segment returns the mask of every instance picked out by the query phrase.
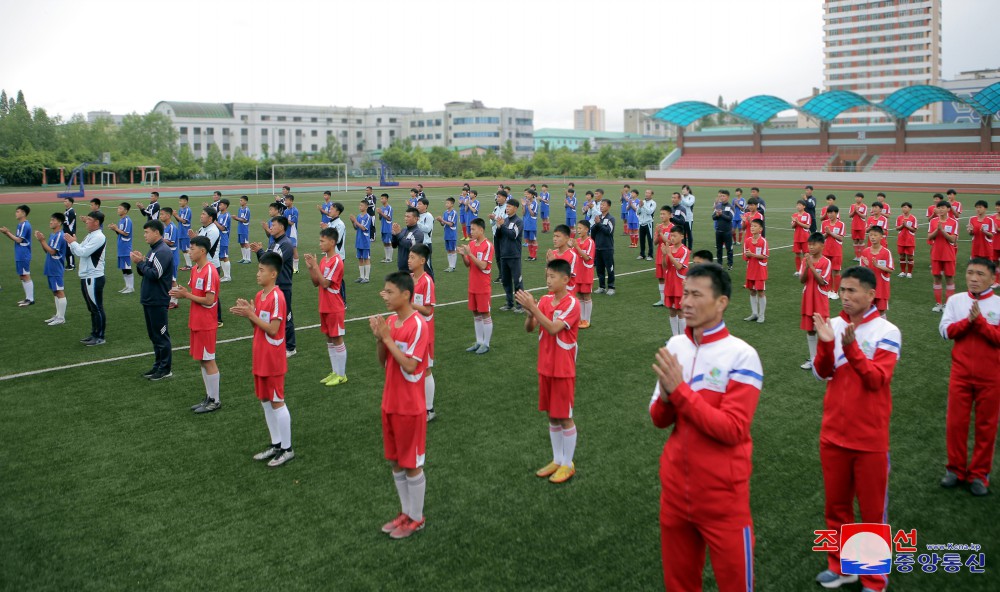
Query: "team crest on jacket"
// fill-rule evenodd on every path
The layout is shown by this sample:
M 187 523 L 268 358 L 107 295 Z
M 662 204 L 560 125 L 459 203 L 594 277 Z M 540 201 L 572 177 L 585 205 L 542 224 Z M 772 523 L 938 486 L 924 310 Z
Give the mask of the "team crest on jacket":
M 985 315 L 988 321 L 992 324 L 997 324 L 998 320 L 998 315 L 996 311 L 990 311 Z
M 715 387 L 724 387 L 726 381 L 724 376 L 722 370 L 714 366 L 708 373 L 705 379 L 707 383 Z
M 867 340 L 863 340 L 860 344 L 860 347 L 863 352 L 869 359 L 873 358 L 876 348 L 874 344 Z

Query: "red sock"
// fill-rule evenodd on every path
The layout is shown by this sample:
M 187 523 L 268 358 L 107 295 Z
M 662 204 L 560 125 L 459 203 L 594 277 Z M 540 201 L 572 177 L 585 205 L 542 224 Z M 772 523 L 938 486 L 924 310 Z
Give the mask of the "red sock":
M 946 293 L 946 300 L 955 294 L 955 285 L 953 284 L 948 284 L 945 291 Z
M 796 253 L 795 256 L 795 269 L 797 273 L 800 269 L 801 265 L 801 257 L 800 255 Z
M 838 274 L 833 276 L 833 284 L 832 288 L 834 293 L 839 293 L 839 289 L 841 281 L 841 276 Z
M 940 284 L 935 283 L 933 287 L 934 294 L 936 303 L 941 305 L 942 301 L 942 288 Z
M 548 232 L 550 227 L 550 223 L 548 220 L 544 220 L 546 221 L 543 221 L 543 230 L 544 232 Z
M 537 246 L 535 245 L 529 245 L 529 257 L 534 258 L 536 258 L 537 254 Z
M 462 230 L 463 238 L 467 238 L 468 236 L 466 227 L 463 224 L 462 226 Z

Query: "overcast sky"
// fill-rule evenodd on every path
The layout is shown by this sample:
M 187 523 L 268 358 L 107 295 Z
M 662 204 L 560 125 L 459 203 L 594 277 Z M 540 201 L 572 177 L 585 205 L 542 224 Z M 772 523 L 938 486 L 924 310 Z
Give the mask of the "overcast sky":
M 93 110 L 145 113 L 161 100 L 216 102 L 258 102 L 366 107 L 373 105 L 413 106 L 435 111 L 449 101 L 479 99 L 489 106 L 534 109 L 536 127 L 572 127 L 572 109 L 591 103 L 605 109 L 608 130 L 622 130 L 624 107 L 662 107 L 681 100 L 741 99 L 766 92 L 794 102 L 822 85 L 822 0 L 618 0 L 611 2 L 548 0 L 415 1 L 235 1 L 35 0 L 31 2 L 4 2 L 0 10 L 0 86 L 11 95 L 22 89 L 30 105 L 64 117 Z M 1000 67 L 1000 53 L 995 48 L 996 0 L 943 0 L 943 73 L 946 78 L 965 70 Z

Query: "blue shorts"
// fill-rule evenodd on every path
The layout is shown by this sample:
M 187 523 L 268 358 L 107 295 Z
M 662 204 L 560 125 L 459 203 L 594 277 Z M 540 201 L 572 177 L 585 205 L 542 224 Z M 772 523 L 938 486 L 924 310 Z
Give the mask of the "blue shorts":
M 370 249 L 356 249 L 357 257 L 358 260 L 366 259 L 370 259 Z
M 628 220 L 627 219 L 627 211 L 623 210 L 621 213 L 621 219 L 624 221 Z
M 445 248 L 447 252 L 453 252 L 456 250 L 456 246 L 457 240 L 447 240 L 447 239 L 443 242 L 445 242 Z
M 626 227 L 630 230 L 638 230 L 639 225 L 638 222 L 628 222 Z
M 290 241 L 293 246 L 293 247 L 297 247 L 297 237 L 294 237 L 288 236 L 289 241 Z
M 178 248 L 182 251 L 187 251 L 190 246 L 190 238 L 187 234 L 189 228 L 184 228 L 182 227 L 180 231 L 180 235 L 177 242 L 178 244 Z
M 178 272 L 180 265 L 180 252 L 176 249 L 172 249 L 173 261 L 174 263 L 173 276 L 172 280 L 176 281 Z
M 249 241 L 249 232 L 243 233 L 245 232 L 239 232 L 237 236 L 238 243 L 242 245 L 248 243 Z
M 383 245 L 387 245 L 391 244 L 391 240 L 392 236 L 390 232 L 381 232 L 381 238 Z
M 543 202 L 540 206 L 540 216 L 544 219 L 548 219 L 550 211 L 550 205 Z
M 577 220 L 575 216 L 571 217 L 567 216 L 566 221 L 566 225 L 570 227 L 571 231 L 573 229 L 577 222 Z
M 536 236 L 537 232 L 536 230 L 525 230 L 524 232 L 524 236 L 525 240 L 527 240 L 531 241 L 536 240 Z
M 229 244 L 220 244 L 218 251 L 218 256 L 220 260 L 224 259 L 229 257 Z
M 120 255 L 117 259 L 118 269 L 123 270 L 131 269 L 131 260 L 129 256 L 121 257 Z
M 64 278 L 62 274 L 58 276 L 45 276 L 47 277 L 49 289 L 54 292 L 64 290 Z
M 17 275 L 26 275 L 30 274 L 30 260 L 24 260 L 22 261 L 15 261 L 15 267 Z

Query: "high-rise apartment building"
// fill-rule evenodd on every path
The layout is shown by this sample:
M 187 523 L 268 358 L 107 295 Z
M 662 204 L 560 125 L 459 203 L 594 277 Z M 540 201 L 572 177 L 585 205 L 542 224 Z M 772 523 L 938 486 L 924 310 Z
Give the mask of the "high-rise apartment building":
M 605 131 L 605 111 L 593 105 L 585 105 L 582 109 L 574 110 L 574 130 Z
M 898 88 L 922 84 L 938 85 L 941 78 L 941 0 L 824 0 L 824 77 L 826 90 L 846 90 L 855 92 L 874 102 L 879 102 Z M 888 123 L 887 115 L 875 109 L 861 111 L 856 109 L 840 114 L 835 124 Z M 935 123 L 940 122 L 940 104 L 933 104 L 915 112 L 909 121 Z
M 480 101 L 446 103 L 444 111 L 418 112 L 403 118 L 403 136 L 409 138 L 415 146 L 422 148 L 443 147 L 461 152 L 474 149 L 500 152 L 508 140 L 517 157 L 531 156 L 534 150 L 533 111 L 509 107 L 497 108 L 487 107 Z

